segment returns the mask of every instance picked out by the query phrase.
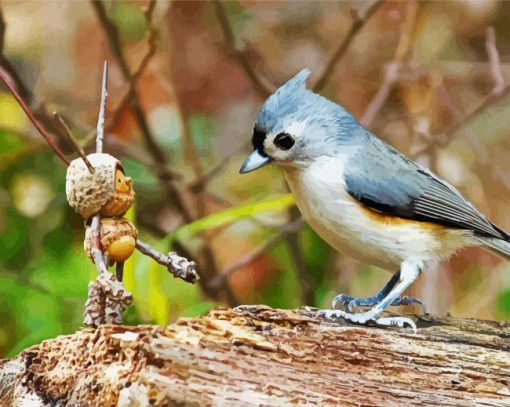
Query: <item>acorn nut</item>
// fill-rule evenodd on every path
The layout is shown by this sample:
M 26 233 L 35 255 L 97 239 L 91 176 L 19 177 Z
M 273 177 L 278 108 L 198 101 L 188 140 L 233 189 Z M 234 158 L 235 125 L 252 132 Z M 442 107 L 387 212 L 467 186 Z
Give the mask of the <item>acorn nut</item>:
M 116 262 L 121 262 L 127 260 L 133 253 L 136 245 L 137 231 L 135 226 L 128 220 L 121 218 L 103 218 L 101 221 L 101 244 L 104 252 L 109 254 L 111 263 Z M 91 259 L 91 241 L 92 233 L 90 225 L 86 230 L 85 236 L 84 247 L 85 251 Z

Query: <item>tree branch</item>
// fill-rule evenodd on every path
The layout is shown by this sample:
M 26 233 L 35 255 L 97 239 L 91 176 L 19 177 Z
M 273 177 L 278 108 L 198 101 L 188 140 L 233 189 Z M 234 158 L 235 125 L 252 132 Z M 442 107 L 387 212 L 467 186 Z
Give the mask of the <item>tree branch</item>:
M 146 146 L 158 167 L 157 176 L 165 190 L 168 198 L 174 205 L 182 215 L 185 222 L 189 222 L 193 220 L 193 216 L 187 207 L 183 198 L 180 192 L 171 181 L 172 177 L 171 172 L 167 170 L 168 161 L 166 156 L 155 141 L 150 129 L 144 113 L 141 107 L 137 90 L 124 53 L 119 32 L 114 22 L 108 17 L 103 2 L 99 0 L 92 0 L 91 3 L 102 26 L 113 54 L 121 69 L 125 81 L 128 82 L 130 88 L 129 95 L 129 104 L 141 133 Z
M 65 134 L 67 139 L 84 162 L 88 169 L 91 174 L 95 172 L 94 168 L 88 159 L 85 153 L 78 143 L 74 137 L 70 128 L 63 118 L 56 111 L 52 113 L 64 130 L 64 134 Z
M 265 99 L 275 91 L 276 87 L 271 84 L 266 80 L 260 77 L 257 72 L 253 68 L 252 63 L 247 59 L 245 54 L 237 47 L 233 31 L 223 4 L 220 0 L 214 0 L 213 3 L 215 7 L 217 17 L 219 22 L 226 42 L 232 53 L 251 81 L 260 97 Z
M 336 65 L 341 59 L 358 33 L 375 13 L 383 4 L 383 0 L 376 0 L 368 9 L 363 16 L 355 15 L 354 20 L 349 31 L 330 58 L 319 78 L 313 86 L 312 88 L 316 93 L 322 90 L 329 80 L 331 75 L 333 72 Z
M 15 88 L 18 89 L 20 97 L 27 100 L 27 105 L 32 101 L 33 95 L 31 91 L 27 88 L 16 71 L 12 66 L 10 62 L 6 57 L 4 53 L 6 25 L 3 16 L 3 11 L 0 6 L 0 64 L 12 80 L 15 85 Z
M 60 134 L 58 127 L 54 125 L 53 117 L 46 109 L 44 104 L 40 104 L 37 109 L 31 109 L 30 107 L 33 103 L 34 98 L 32 92 L 24 83 L 21 78 L 5 55 L 5 35 L 6 25 L 3 17 L 3 13 L 0 6 L 0 66 L 4 76 L 8 80 L 15 92 L 14 94 L 18 101 L 22 100 L 25 106 L 31 113 L 29 118 L 40 133 L 40 127 L 47 135 Z M 67 165 L 69 161 L 62 152 L 56 152 L 55 147 L 59 150 L 54 140 L 57 137 L 53 136 L 52 140 L 47 140 L 48 144 Z M 33 118 L 39 123 L 39 127 L 35 124 Z M 50 131 L 45 130 L 46 127 Z
M 491 26 L 489 26 L 486 31 L 486 50 L 488 55 L 490 67 L 490 71 L 494 81 L 494 86 L 491 92 L 491 95 L 498 96 L 505 90 L 506 86 L 504 78 L 501 70 L 499 53 L 496 46 L 496 36 L 494 28 Z
M 244 255 L 236 260 L 236 262 L 225 269 L 222 273 L 218 275 L 210 282 L 210 286 L 214 289 L 218 289 L 224 286 L 231 275 L 232 275 L 244 267 L 249 265 L 265 253 L 275 247 L 286 237 L 290 234 L 295 233 L 303 227 L 304 223 L 303 219 L 298 219 L 287 223 L 282 226 L 280 232 L 263 243 L 250 253 Z
M 147 8 L 144 12 L 145 19 L 147 28 L 149 33 L 148 38 L 148 49 L 146 53 L 143 57 L 138 67 L 133 74 L 126 93 L 112 115 L 112 119 L 107 127 L 107 131 L 109 131 L 116 126 L 122 114 L 124 109 L 130 101 L 131 97 L 132 88 L 136 86 L 140 77 L 143 75 L 150 61 L 155 54 L 157 47 L 157 41 L 159 34 L 157 30 L 153 27 L 152 22 L 153 12 L 156 4 L 156 0 L 150 0 Z
M 454 115 L 456 121 L 446 129 L 444 138 L 439 140 L 436 136 L 433 141 L 417 151 L 412 155 L 417 156 L 425 153 L 429 153 L 438 146 L 445 147 L 453 140 L 456 133 L 464 127 L 469 125 L 469 122 L 494 104 L 500 101 L 510 94 L 510 86 L 505 81 L 502 75 L 499 54 L 496 47 L 494 27 L 488 27 L 486 31 L 486 48 L 489 60 L 489 70 L 493 79 L 494 85 L 491 91 L 476 108 L 462 118 L 459 117 L 459 110 L 449 102 L 449 96 L 443 87 L 442 91 L 446 96 L 447 105 Z
M 398 77 L 399 72 L 404 60 L 409 53 L 412 44 L 411 39 L 417 12 L 417 1 L 408 1 L 406 11 L 406 19 L 402 25 L 401 32 L 398 44 L 394 54 L 393 60 L 386 66 L 383 80 L 379 89 L 365 110 L 360 122 L 364 127 L 370 127 L 381 108 L 383 107 Z
M 15 87 L 11 82 L 11 78 L 7 76 L 7 73 L 4 69 L 0 68 L 0 79 L 4 84 L 16 100 L 27 116 L 32 123 L 36 128 L 40 134 L 57 155 L 64 163 L 67 167 L 69 165 L 70 161 L 62 152 L 54 142 L 52 136 L 47 132 L 39 121 L 35 116 L 23 99 Z
M 414 334 L 407 330 L 385 329 L 320 320 L 312 309 L 284 310 L 261 306 L 243 306 L 233 309 L 217 309 L 202 317 L 183 318 L 165 327 L 145 325 L 131 326 L 104 325 L 97 329 L 85 329 L 70 335 L 44 341 L 23 351 L 14 359 L 0 361 L 0 394 L 5 405 L 65 405 L 172 406 L 176 405 L 223 406 L 291 406 L 295 405 L 388 406 L 507 406 L 510 399 L 509 383 L 510 369 L 510 326 L 508 322 L 426 316 L 418 319 L 418 333 Z

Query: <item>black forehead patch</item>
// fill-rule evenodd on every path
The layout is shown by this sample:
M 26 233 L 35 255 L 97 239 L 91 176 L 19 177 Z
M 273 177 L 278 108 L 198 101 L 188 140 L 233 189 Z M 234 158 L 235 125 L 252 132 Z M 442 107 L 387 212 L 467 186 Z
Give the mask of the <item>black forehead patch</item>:
M 255 150 L 257 150 L 263 157 L 267 156 L 264 151 L 263 146 L 264 142 L 266 138 L 266 132 L 262 130 L 256 128 L 253 129 L 252 143 Z

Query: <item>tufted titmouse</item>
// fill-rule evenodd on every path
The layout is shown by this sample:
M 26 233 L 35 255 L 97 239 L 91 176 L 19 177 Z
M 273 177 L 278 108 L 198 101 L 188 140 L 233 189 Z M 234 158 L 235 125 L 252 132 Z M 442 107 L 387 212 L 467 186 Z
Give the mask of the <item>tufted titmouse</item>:
M 338 250 L 366 262 L 391 270 L 399 269 L 382 290 L 371 298 L 355 298 L 340 294 L 333 300 L 332 309 L 320 311 L 327 318 L 343 318 L 358 323 L 373 321 L 381 325 L 411 326 L 416 331 L 415 321 L 402 317 L 380 317 L 380 313 L 390 305 L 422 304 L 420 300 L 400 296 L 421 272 L 425 261 L 445 259 L 464 246 L 480 245 L 510 259 L 510 236 L 489 221 L 451 185 L 428 170 L 414 163 L 362 127 L 353 116 L 340 106 L 306 89 L 305 82 L 310 73 L 306 68 L 287 82 L 265 101 L 255 122 L 252 139 L 254 150 L 241 166 L 240 173 L 246 173 L 273 162 L 283 168 L 288 183 L 303 217 L 323 239 Z M 368 311 L 354 313 L 353 308 L 359 306 L 372 306 Z M 343 309 L 336 309 L 340 303 Z

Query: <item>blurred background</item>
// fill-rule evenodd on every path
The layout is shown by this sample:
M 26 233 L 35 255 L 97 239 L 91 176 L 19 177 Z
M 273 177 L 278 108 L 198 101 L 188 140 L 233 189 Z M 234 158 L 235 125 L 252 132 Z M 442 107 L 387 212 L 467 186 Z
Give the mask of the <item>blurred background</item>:
M 126 263 L 125 282 L 134 297 L 134 305 L 125 314 L 126 323 L 168 323 L 180 316 L 196 316 L 215 306 L 259 303 L 288 308 L 304 305 L 327 307 L 338 292 L 367 297 L 382 287 L 391 274 L 335 252 L 304 224 L 290 197 L 280 170 L 270 167 L 242 176 L 237 172 L 250 147 L 252 124 L 265 97 L 280 84 L 306 66 L 313 71 L 308 86 L 346 107 L 370 130 L 456 186 L 497 225 L 510 232 L 510 100 L 507 83 L 510 76 L 510 3 L 489 0 L 444 2 L 335 2 L 331 1 L 269 2 L 241 0 L 230 2 L 199 1 L 1 2 L 0 62 L 38 118 L 70 158 L 76 157 L 51 113 L 57 110 L 68 122 L 76 138 L 87 151 L 93 151 L 99 101 L 102 62 L 106 57 L 110 64 L 105 150 L 122 160 L 127 174 L 135 179 L 136 205 L 127 215 L 139 228 L 140 237 L 164 252 L 174 250 L 197 261 L 202 279 L 195 287 L 173 278 L 159 265 L 137 253 Z M 67 204 L 64 187 L 66 169 L 24 115 L 11 95 L 2 88 L 0 95 L 0 357 L 11 355 L 40 340 L 79 329 L 89 280 L 96 278 L 95 268 L 83 251 L 84 221 Z M 408 293 L 423 298 L 432 313 L 495 319 L 510 319 L 510 264 L 478 248 L 466 249 L 447 262 L 430 266 Z

